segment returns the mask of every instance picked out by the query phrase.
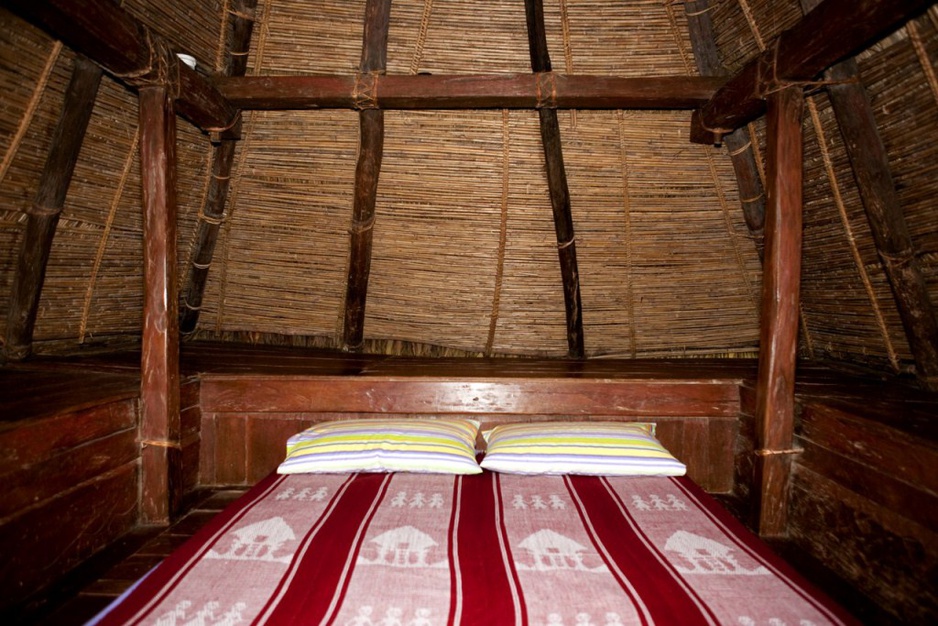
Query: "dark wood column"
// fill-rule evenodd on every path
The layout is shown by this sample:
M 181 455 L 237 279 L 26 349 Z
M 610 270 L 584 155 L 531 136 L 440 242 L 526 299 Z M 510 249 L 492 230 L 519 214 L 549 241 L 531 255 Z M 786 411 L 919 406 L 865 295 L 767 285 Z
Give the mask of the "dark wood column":
M 192 262 L 183 291 L 180 331 L 184 335 L 194 332 L 198 324 L 204 291 L 213 257 L 228 195 L 231 171 L 235 152 L 235 140 L 223 138 L 213 146 L 212 174 L 206 199 L 199 222 L 196 247 L 192 255 Z M 227 76 L 239 77 L 245 74 L 257 0 L 234 0 L 231 5 L 227 54 L 223 72 Z
M 76 59 L 71 79 L 66 91 L 62 110 L 52 138 L 50 149 L 32 205 L 27 210 L 26 228 L 13 285 L 7 324 L 4 357 L 10 360 L 22 360 L 30 354 L 41 292 L 55 232 L 94 105 L 103 72 L 98 65 L 79 55 Z
M 177 249 L 176 162 L 175 154 L 176 120 L 170 95 L 165 87 L 150 86 L 139 89 L 140 156 L 143 199 L 143 237 L 144 293 L 141 376 L 141 521 L 147 524 L 165 524 L 171 516 L 175 479 L 180 453 L 180 425 L 179 346 L 176 253 Z
M 350 229 L 350 256 L 344 317 L 343 345 L 346 350 L 356 352 L 361 351 L 363 343 L 365 312 L 372 251 L 373 229 L 376 217 L 375 207 L 383 150 L 384 128 L 384 112 L 376 107 L 375 81 L 378 75 L 385 72 L 387 60 L 387 45 L 391 0 L 367 0 L 360 71 L 355 90 L 360 120 L 360 146 L 356 172 L 352 223 Z
M 567 328 L 568 356 L 575 358 L 584 358 L 585 351 L 579 278 L 571 204 L 564 164 L 560 129 L 556 109 L 539 106 L 538 110 L 550 197 L 553 213 L 564 297 Z M 525 0 L 526 17 L 532 70 L 540 75 L 542 84 L 539 90 L 539 100 L 550 100 L 554 89 L 544 21 L 542 0 Z
M 765 211 L 765 193 L 747 129 L 743 127 L 735 130 L 723 137 L 734 167 L 745 221 L 761 257 L 763 244 Z M 710 4 L 709 0 L 689 0 L 684 3 L 692 46 L 698 70 L 702 76 L 722 76 L 728 74 L 719 59 L 709 12 Z
M 755 453 L 756 525 L 762 536 L 781 536 L 787 531 L 787 498 L 793 443 L 795 370 L 799 315 L 799 296 L 802 240 L 802 196 L 803 154 L 802 131 L 803 96 L 801 87 L 791 86 L 769 95 L 767 101 L 767 197 L 765 231 L 765 256 L 763 273 L 759 364 L 756 395 L 757 448 Z

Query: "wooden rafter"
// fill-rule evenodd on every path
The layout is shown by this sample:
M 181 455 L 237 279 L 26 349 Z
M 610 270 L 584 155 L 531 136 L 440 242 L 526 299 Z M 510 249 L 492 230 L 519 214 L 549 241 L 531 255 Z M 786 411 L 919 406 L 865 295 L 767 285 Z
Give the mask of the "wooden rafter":
M 141 411 L 140 422 L 141 456 L 141 516 L 144 523 L 159 524 L 168 523 L 173 507 L 173 486 L 180 483 L 173 474 L 179 468 L 180 442 L 180 405 L 179 348 L 176 263 L 177 219 L 175 170 L 176 119 L 172 107 L 172 100 L 165 87 L 143 87 L 139 92 L 140 155 L 143 196 L 143 237 L 144 293 L 141 374 Z
M 42 287 L 55 232 L 95 102 L 102 75 L 100 67 L 82 56 L 78 56 L 66 91 L 62 110 L 53 134 L 49 152 L 32 205 L 26 209 L 27 220 L 10 302 L 4 348 L 4 357 L 11 360 L 23 360 L 31 352 L 34 325 L 36 320 Z
M 561 109 L 691 109 L 704 105 L 725 82 L 725 78 L 672 76 L 650 77 L 623 77 L 582 75 L 495 74 L 491 75 L 380 75 L 373 78 L 374 106 L 385 110 L 458 109 L 513 109 L 552 108 Z M 213 81 L 220 93 L 235 106 L 247 110 L 355 108 L 359 106 L 356 76 L 321 75 L 317 76 L 264 76 L 236 78 L 218 78 Z
M 938 322 L 895 187 L 886 150 L 878 130 L 869 97 L 861 81 L 856 60 L 848 59 L 830 68 L 824 76 L 829 83 L 828 90 L 834 112 L 844 140 L 844 145 L 851 164 L 877 250 L 890 284 L 895 301 L 916 366 L 916 373 L 921 385 L 938 391 Z M 808 13 L 818 4 L 818 0 L 802 0 L 802 8 Z
M 738 128 L 722 138 L 730 155 L 736 176 L 739 195 L 746 224 L 761 255 L 764 231 L 765 207 L 765 194 L 755 157 L 748 134 L 744 128 Z M 685 5 L 692 47 L 699 72 L 704 76 L 722 76 L 727 73 L 720 60 L 716 46 L 709 11 L 709 0 L 688 0 Z
M 564 164 L 559 123 L 556 110 L 549 108 L 539 108 L 538 112 L 557 242 L 565 305 L 568 348 L 569 357 L 584 358 L 585 352 L 580 289 L 574 230 L 570 198 Z M 553 77 L 547 43 L 542 0 L 525 0 L 526 18 L 532 71 L 541 76 Z M 549 85 L 540 89 L 541 93 L 553 90 Z
M 768 195 L 760 329 L 760 348 L 756 395 L 756 524 L 761 536 L 777 536 L 787 531 L 787 497 L 793 447 L 795 369 L 799 315 L 799 290 L 801 269 L 803 156 L 802 127 L 803 95 L 800 86 L 788 86 L 768 97 L 766 162 Z
M 719 90 L 710 101 L 694 113 L 691 132 L 692 140 L 699 143 L 716 143 L 724 135 L 755 119 L 765 112 L 765 97 L 789 83 L 810 81 L 827 68 L 845 58 L 861 51 L 930 6 L 934 0 L 825 0 L 794 26 L 780 34 L 773 46 L 751 61 Z
M 178 59 L 164 40 L 138 21 L 127 11 L 108 0 L 5 0 L 4 5 L 25 19 L 33 23 L 77 52 L 93 60 L 114 76 L 134 88 L 155 84 L 170 85 L 175 111 L 206 132 L 227 130 L 235 126 L 240 113 L 205 79 Z
M 384 127 L 384 111 L 373 107 L 374 79 L 385 71 L 387 62 L 387 45 L 390 17 L 390 0 L 368 0 L 365 11 L 363 43 L 357 92 L 360 127 L 360 147 L 356 171 L 352 223 L 350 229 L 350 255 L 344 316 L 343 345 L 348 351 L 360 351 L 363 344 L 365 311 L 372 252 L 372 243 L 377 189 L 383 153 Z
M 231 172 L 235 149 L 235 139 L 222 139 L 213 145 L 212 174 L 198 229 L 197 242 L 192 255 L 192 262 L 183 292 L 180 331 L 183 335 L 192 333 L 197 328 L 204 291 L 213 257 L 228 195 Z M 254 16 L 257 0 L 236 0 L 232 3 L 228 25 L 228 48 L 226 52 L 223 72 L 228 76 L 243 76 L 246 70 L 248 53 L 254 25 Z

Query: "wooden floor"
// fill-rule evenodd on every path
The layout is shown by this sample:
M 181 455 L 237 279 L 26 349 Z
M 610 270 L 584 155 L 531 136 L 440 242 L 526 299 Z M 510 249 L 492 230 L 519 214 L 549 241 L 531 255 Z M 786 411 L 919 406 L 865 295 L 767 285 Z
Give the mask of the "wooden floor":
M 193 497 L 190 510 L 175 523 L 168 527 L 139 527 L 83 564 L 28 605 L 21 607 L 17 615 L 11 617 L 12 623 L 48 626 L 68 626 L 84 624 L 106 607 L 141 577 L 192 536 L 214 516 L 246 491 L 246 489 L 222 489 L 202 492 Z

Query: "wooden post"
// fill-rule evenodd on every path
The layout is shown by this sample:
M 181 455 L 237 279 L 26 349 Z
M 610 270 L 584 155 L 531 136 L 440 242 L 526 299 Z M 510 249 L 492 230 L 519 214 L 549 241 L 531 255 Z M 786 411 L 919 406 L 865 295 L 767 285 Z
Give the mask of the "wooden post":
M 795 369 L 799 314 L 799 295 L 802 237 L 802 186 L 803 162 L 802 129 L 803 95 L 800 86 L 787 86 L 767 97 L 767 203 L 765 230 L 765 257 L 763 273 L 759 364 L 756 394 L 756 430 L 757 448 L 755 452 L 756 524 L 759 533 L 764 536 L 783 536 L 787 529 L 787 498 L 793 447 Z
M 564 163 L 559 123 L 556 110 L 547 106 L 539 106 L 538 110 L 550 197 L 552 207 L 564 296 L 567 328 L 568 356 L 575 358 L 584 358 L 585 351 L 579 278 L 571 205 Z M 526 18 L 532 69 L 544 83 L 538 93 L 543 95 L 538 98 L 549 102 L 554 89 L 547 43 L 542 0 L 525 0 Z
M 197 327 L 206 283 L 224 214 L 224 210 L 228 195 L 231 172 L 235 150 L 235 140 L 222 138 L 213 148 L 212 176 L 198 228 L 197 243 L 192 256 L 192 262 L 183 292 L 183 307 L 180 320 L 180 333 L 185 334 L 193 333 Z M 256 0 L 235 0 L 231 6 L 231 16 L 228 25 L 228 48 L 224 72 L 226 76 L 243 76 L 246 70 L 247 58 L 253 29 Z
M 180 422 L 179 345 L 176 262 L 177 224 L 175 156 L 176 122 L 172 100 L 166 87 L 148 86 L 139 89 L 140 155 L 143 198 L 143 236 L 144 292 L 141 379 L 141 521 L 146 524 L 166 524 L 171 517 L 174 497 L 174 473 L 178 470 L 180 451 Z
M 350 230 L 350 252 L 344 321 L 343 341 L 345 349 L 354 352 L 362 351 L 366 301 L 370 270 L 377 189 L 383 153 L 384 125 L 384 112 L 378 109 L 374 97 L 374 79 L 386 70 L 388 33 L 390 17 L 390 0 L 368 0 L 365 11 L 363 44 L 359 76 L 355 91 L 359 96 L 360 148 L 356 171 L 352 222 Z
M 14 281 L 8 315 L 4 356 L 11 360 L 23 360 L 31 352 L 33 332 L 44 278 L 55 232 L 91 115 L 103 72 L 98 66 L 80 55 L 76 60 L 71 79 L 66 92 L 61 113 L 53 135 L 49 152 L 33 203 L 27 210 L 27 220 L 24 238 Z

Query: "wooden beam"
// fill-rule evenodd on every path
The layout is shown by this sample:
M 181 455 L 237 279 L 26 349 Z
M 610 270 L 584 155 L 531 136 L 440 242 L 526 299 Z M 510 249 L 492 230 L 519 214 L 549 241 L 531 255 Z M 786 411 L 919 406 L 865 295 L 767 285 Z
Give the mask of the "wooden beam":
M 379 75 L 373 78 L 374 107 L 386 110 L 424 110 L 505 108 L 512 109 L 552 108 L 563 109 L 693 109 L 706 103 L 726 81 L 721 77 L 624 77 L 552 74 L 494 74 L 490 75 Z M 236 107 L 249 110 L 358 108 L 356 76 L 321 75 L 317 76 L 265 76 L 234 78 L 216 77 L 213 82 L 221 94 Z
M 67 45 L 73 50 L 92 59 L 117 78 L 135 88 L 155 84 L 170 86 L 175 111 L 207 133 L 232 128 L 240 115 L 211 84 L 177 58 L 166 41 L 142 24 L 127 11 L 108 0 L 5 0 L 4 5 Z
M 82 56 L 78 56 L 65 95 L 62 110 L 53 134 L 49 151 L 32 205 L 26 210 L 27 220 L 8 312 L 4 352 L 4 358 L 11 360 L 23 360 L 30 354 L 42 287 L 55 232 L 95 102 L 102 75 L 100 67 Z
M 691 135 L 696 142 L 709 142 L 707 136 L 721 136 L 743 126 L 765 112 L 765 97 L 788 83 L 810 81 L 831 65 L 868 47 L 929 7 L 934 0 L 825 0 L 794 26 L 780 34 L 773 46 L 750 62 L 721 88 L 707 104 L 693 114 Z
M 362 351 L 368 283 L 370 271 L 377 190 L 383 153 L 384 125 L 384 112 L 373 107 L 374 79 L 386 69 L 391 0 L 368 0 L 365 9 L 363 43 L 357 92 L 360 126 L 360 146 L 356 172 L 352 222 L 350 230 L 350 255 L 344 316 L 343 345 L 346 350 L 354 352 Z
M 556 110 L 549 108 L 539 108 L 539 117 L 549 190 L 554 220 L 564 297 L 567 330 L 568 356 L 581 359 L 585 354 L 580 287 L 570 196 L 565 171 L 559 123 Z M 547 44 L 542 0 L 525 0 L 526 19 L 532 70 L 537 74 L 536 79 L 540 83 L 543 77 L 553 78 Z M 539 93 L 552 91 L 551 83 L 546 83 L 539 89 Z
M 763 244 L 765 211 L 765 194 L 748 131 L 744 128 L 739 128 L 723 137 L 735 171 L 739 195 L 748 229 L 761 256 Z M 688 0 L 685 5 L 691 42 L 698 69 L 702 76 L 722 76 L 728 73 L 719 59 L 709 9 L 709 0 Z
M 919 384 L 933 391 L 938 391 L 938 321 L 893 180 L 887 152 L 878 130 L 869 97 L 859 78 L 857 63 L 851 59 L 833 66 L 825 75 L 830 82 L 828 91 L 836 118 L 841 131 L 877 250 L 890 284 L 898 312 L 914 359 Z
M 169 521 L 172 510 L 174 475 L 179 466 L 180 444 L 180 403 L 179 346 L 176 263 L 177 227 L 175 156 L 176 125 L 170 96 L 165 87 L 142 87 L 139 92 L 140 153 L 143 206 L 144 299 L 141 374 L 141 517 L 145 524 L 163 524 Z
M 800 86 L 790 86 L 771 94 L 768 99 L 766 160 L 768 192 L 761 312 L 760 351 L 756 395 L 756 449 L 755 472 L 757 528 L 762 536 L 783 536 L 787 526 L 787 497 L 793 444 L 795 371 L 799 313 L 799 295 L 802 237 L 802 191 L 803 157 L 802 130 L 803 95 Z
M 198 228 L 197 243 L 192 255 L 192 262 L 183 292 L 180 330 L 181 334 L 191 334 L 197 327 L 206 284 L 224 214 L 228 193 L 235 148 L 235 139 L 222 139 L 213 146 L 212 175 Z M 257 0 L 234 0 L 230 6 L 228 26 L 228 49 L 225 56 L 224 73 L 229 76 L 243 76 L 246 70 Z

